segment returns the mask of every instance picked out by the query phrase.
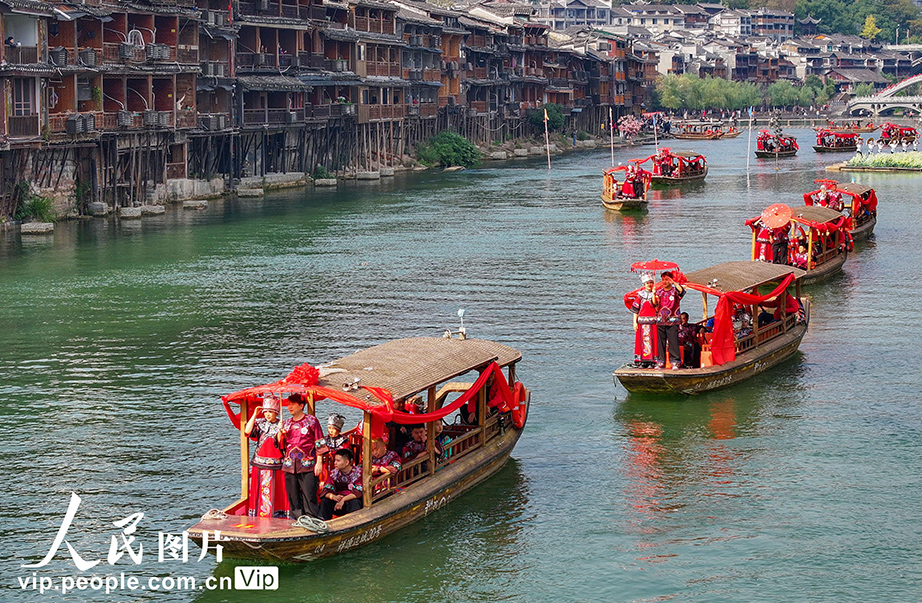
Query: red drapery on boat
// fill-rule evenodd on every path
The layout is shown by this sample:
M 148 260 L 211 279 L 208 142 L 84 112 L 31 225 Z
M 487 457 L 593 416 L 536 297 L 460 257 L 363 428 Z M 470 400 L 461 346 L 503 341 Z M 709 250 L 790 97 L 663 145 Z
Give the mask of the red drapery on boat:
M 245 400 L 256 401 L 266 394 L 284 395 L 299 394 L 306 397 L 312 394 L 315 400 L 327 399 L 372 413 L 372 437 L 382 437 L 385 422 L 394 422 L 402 424 L 417 424 L 431 422 L 445 417 L 473 399 L 485 385 L 491 374 L 495 378 L 493 387 L 497 390 L 502 401 L 498 409 L 502 412 L 509 412 L 518 408 L 520 400 L 524 400 L 524 386 L 520 381 L 510 387 L 499 365 L 492 361 L 469 389 L 453 402 L 431 413 L 412 414 L 394 411 L 392 394 L 384 388 L 361 386 L 384 405 L 373 405 L 346 392 L 317 385 L 313 373 L 307 371 L 310 376 L 305 384 L 288 378 L 298 379 L 305 371 L 297 374 L 298 369 L 282 380 L 269 384 L 245 389 L 222 397 L 222 403 L 232 423 L 239 429 L 241 425 L 240 414 L 234 413 L 230 406 L 232 402 L 238 404 Z
M 765 295 L 757 295 L 741 292 L 732 292 L 722 293 L 689 282 L 688 287 L 719 296 L 714 319 L 714 326 L 712 334 L 711 347 L 714 365 L 721 365 L 734 360 L 736 356 L 734 332 L 732 326 L 732 303 L 748 305 L 758 304 L 772 297 L 782 294 L 795 278 L 793 274 L 788 274 L 773 291 Z

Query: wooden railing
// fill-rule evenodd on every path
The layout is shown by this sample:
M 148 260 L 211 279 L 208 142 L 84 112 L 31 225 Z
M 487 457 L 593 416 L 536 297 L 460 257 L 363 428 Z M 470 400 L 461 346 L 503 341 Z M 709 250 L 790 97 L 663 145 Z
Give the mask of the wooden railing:
M 182 110 L 176 110 L 175 123 L 177 128 L 195 128 L 198 124 L 198 114 L 196 110 L 190 109 L 186 109 Z
M 22 116 L 9 116 L 7 120 L 8 136 L 13 137 L 36 137 L 40 135 L 39 122 L 39 114 Z
M 388 20 L 384 21 L 376 19 L 370 19 L 366 17 L 356 17 L 355 18 L 355 30 L 373 33 L 395 34 L 394 21 Z
M 303 109 L 292 109 L 269 108 L 265 109 L 244 109 L 243 116 L 243 121 L 245 125 L 273 124 L 278 124 L 291 123 L 290 119 L 294 119 L 296 123 L 303 119 Z M 289 117 L 290 113 L 296 114 L 294 118 Z
M 397 119 L 405 117 L 407 108 L 406 105 L 357 105 L 358 109 L 357 118 L 359 123 L 366 123 L 373 120 L 390 119 Z
M 14 47 L 4 46 L 4 56 L 7 62 L 13 64 L 35 64 L 39 62 L 38 57 L 38 47 L 34 46 L 28 46 Z
M 386 76 L 401 77 L 401 69 L 398 63 L 367 61 L 366 64 L 366 74 L 369 76 Z

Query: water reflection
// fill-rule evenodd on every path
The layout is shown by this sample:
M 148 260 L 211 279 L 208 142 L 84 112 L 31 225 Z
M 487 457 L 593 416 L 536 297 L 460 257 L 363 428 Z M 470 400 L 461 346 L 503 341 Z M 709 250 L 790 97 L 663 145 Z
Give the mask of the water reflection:
M 505 561 L 519 557 L 527 548 L 529 526 L 533 515 L 530 510 L 529 484 L 517 460 L 511 459 L 496 475 L 437 512 L 376 542 L 341 555 L 304 564 L 280 566 L 280 585 L 285 593 L 298 593 L 298 601 L 325 601 L 341 598 L 354 598 L 361 592 L 360 600 L 372 601 L 447 600 L 494 601 L 508 598 L 509 593 L 521 592 L 519 572 L 529 570 L 519 560 L 513 568 Z M 278 601 L 278 591 L 255 591 L 246 598 L 251 603 Z M 201 593 L 196 602 L 227 601 L 227 594 L 216 591 Z M 235 563 L 225 562 L 216 567 L 214 576 L 233 576 Z M 239 565 L 252 565 L 241 561 Z

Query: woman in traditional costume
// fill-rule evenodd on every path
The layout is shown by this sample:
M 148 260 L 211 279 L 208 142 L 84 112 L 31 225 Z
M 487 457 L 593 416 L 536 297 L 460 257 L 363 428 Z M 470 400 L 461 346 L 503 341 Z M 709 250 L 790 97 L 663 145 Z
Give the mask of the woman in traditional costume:
M 657 331 L 656 327 L 658 299 L 654 289 L 654 278 L 652 274 L 646 272 L 641 275 L 641 280 L 644 288 L 638 292 L 631 310 L 633 314 L 633 322 L 635 333 L 635 347 L 634 362 L 645 368 L 654 366 L 657 359 Z
M 256 451 L 252 459 L 248 506 L 249 516 L 270 518 L 279 513 L 288 513 L 289 505 L 285 485 L 284 475 L 281 470 L 283 454 L 278 441 L 278 434 L 282 424 L 280 420 L 280 399 L 272 396 L 266 396 L 262 405 L 255 408 L 245 427 L 245 434 L 257 442 Z M 257 418 L 261 413 L 263 418 Z
M 754 259 L 759 261 L 771 263 L 773 261 L 772 246 L 772 230 L 760 222 L 759 225 L 760 227 L 756 236 L 756 256 Z

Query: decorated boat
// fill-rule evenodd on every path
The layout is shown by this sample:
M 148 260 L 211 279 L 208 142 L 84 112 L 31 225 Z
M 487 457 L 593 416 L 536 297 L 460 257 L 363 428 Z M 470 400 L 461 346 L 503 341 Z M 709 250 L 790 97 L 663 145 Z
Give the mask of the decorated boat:
M 824 279 L 841 270 L 853 245 L 849 231 L 852 227 L 851 218 L 829 207 L 813 206 L 800 207 L 795 213 L 788 205 L 778 203 L 770 206 L 759 216 L 745 222 L 752 230 L 752 260 L 756 262 L 775 262 L 802 268 L 807 273 L 799 280 L 804 286 Z M 784 257 L 776 259 L 776 253 L 783 253 Z
M 661 148 L 656 154 L 652 155 L 641 161 L 638 165 L 648 162 L 652 164 L 652 183 L 665 183 L 669 184 L 699 181 L 705 178 L 708 170 L 705 156 L 692 152 L 674 151 L 669 148 Z
M 652 173 L 639 167 L 640 160 L 634 159 L 626 166 L 622 165 L 606 169 L 603 173 L 603 192 L 601 196 L 603 205 L 607 209 L 618 211 L 646 209 L 647 203 L 647 195 L 652 179 Z
M 910 143 L 914 141 L 918 138 L 918 131 L 913 127 L 899 125 L 888 122 L 882 126 L 879 136 L 879 144 L 888 144 L 894 141 L 899 142 L 905 141 Z
M 673 125 L 672 132 L 673 136 L 678 139 L 699 140 L 716 140 L 720 138 L 722 133 L 721 130 L 722 122 L 700 121 L 690 121 L 688 122 L 681 122 Z
M 726 139 L 737 138 L 742 134 L 742 130 L 739 129 L 732 125 L 727 131 L 721 131 L 720 139 Z
M 821 153 L 840 152 L 853 152 L 857 150 L 860 139 L 858 134 L 854 133 L 836 132 L 828 130 L 819 130 L 817 133 L 817 141 L 813 148 L 817 152 Z
M 684 282 L 684 288 L 702 293 L 703 319 L 691 325 L 684 343 L 680 348 L 679 368 L 669 368 L 677 362 L 673 360 L 663 368 L 647 367 L 636 361 L 621 367 L 614 372 L 615 379 L 630 392 L 696 394 L 733 385 L 765 371 L 793 356 L 806 332 L 810 315 L 809 301 L 801 298 L 800 279 L 805 275 L 804 271 L 790 266 L 757 262 L 736 261 L 724 263 L 684 275 L 672 271 L 677 282 Z M 643 313 L 638 304 L 642 288 L 626 294 L 624 300 L 629 309 Z
M 779 134 L 774 134 L 767 130 L 762 129 L 759 133 L 757 140 L 757 149 L 755 153 L 758 158 L 783 158 L 795 156 L 799 148 L 795 138 L 790 136 L 786 136 Z
M 877 206 L 878 202 L 875 190 L 867 185 L 855 183 L 842 183 L 829 179 L 819 179 L 814 182 L 820 185 L 819 189 L 804 194 L 805 205 L 827 207 L 842 212 L 851 217 L 852 227 L 849 233 L 854 241 L 866 239 L 872 233 L 877 220 Z
M 220 511 L 212 510 L 187 531 L 190 538 L 204 548 L 214 549 L 214 537 L 219 532 L 224 557 L 273 562 L 301 562 L 334 555 L 378 539 L 424 517 L 447 504 L 463 504 L 458 497 L 496 473 L 505 464 L 526 423 L 530 393 L 515 377 L 515 367 L 522 354 L 513 348 L 486 340 L 454 338 L 446 331 L 446 337 L 400 339 L 362 350 L 318 368 L 302 364 L 280 381 L 239 391 L 222 397 L 228 415 L 240 431 L 241 497 Z M 298 520 L 255 512 L 248 489 L 250 466 L 247 437 L 243 427 L 258 405 L 274 396 L 300 399 L 306 414 L 315 415 L 321 402 L 350 413 L 361 412 L 362 420 L 342 447 L 352 451 L 356 467 L 361 468 L 360 480 L 351 482 L 360 493 L 361 507 L 327 521 L 301 516 Z M 404 460 L 398 472 L 372 476 L 373 443 L 396 440 L 387 433 L 411 424 L 427 431 L 419 455 Z M 419 414 L 404 412 L 403 401 L 418 401 Z M 455 380 L 468 373 L 477 377 L 473 381 Z M 444 426 L 436 447 L 437 426 Z M 444 424 L 453 414 L 463 419 Z
M 864 127 L 857 120 L 854 124 L 842 124 L 835 122 L 831 122 L 826 126 L 813 127 L 815 131 L 828 131 L 836 133 L 871 133 L 878 129 L 881 126 L 875 126 L 872 122 L 868 122 Z

